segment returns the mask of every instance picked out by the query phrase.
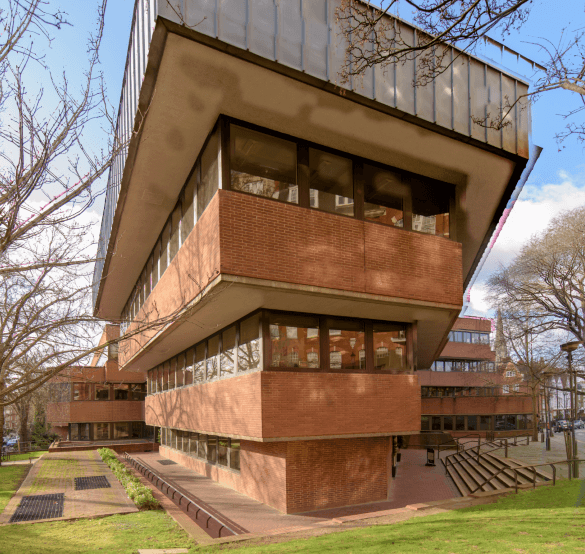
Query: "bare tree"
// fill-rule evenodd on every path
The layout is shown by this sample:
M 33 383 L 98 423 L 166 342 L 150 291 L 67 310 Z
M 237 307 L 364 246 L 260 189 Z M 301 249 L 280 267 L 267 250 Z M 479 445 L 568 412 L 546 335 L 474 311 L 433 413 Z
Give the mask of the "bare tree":
M 451 58 L 447 44 L 457 47 L 461 53 L 474 53 L 481 39 L 491 33 L 500 33 L 503 37 L 518 30 L 530 15 L 531 0 L 381 0 L 379 9 L 361 0 L 342 0 L 336 13 L 345 47 L 345 61 L 340 72 L 341 81 L 345 83 L 354 77 L 361 77 L 367 69 L 378 65 L 385 68 L 417 59 L 417 74 L 412 86 L 424 86 L 448 69 L 451 65 L 459 63 L 459 56 Z M 476 124 L 497 129 L 513 124 L 507 116 L 517 104 L 524 105 L 527 97 L 538 98 L 541 94 L 560 89 L 577 94 L 582 106 L 563 115 L 566 119 L 585 108 L 585 55 L 582 29 L 571 31 L 565 30 L 557 40 L 538 38 L 531 43 L 538 47 L 543 55 L 542 66 L 529 93 L 515 99 L 505 98 L 500 112 L 483 117 L 472 117 Z M 392 11 L 397 12 L 401 5 L 413 14 L 414 23 L 420 28 L 414 41 L 411 35 L 404 37 Z M 555 135 L 559 142 L 575 134 L 581 141 L 585 140 L 585 124 L 569 122 L 564 131 Z

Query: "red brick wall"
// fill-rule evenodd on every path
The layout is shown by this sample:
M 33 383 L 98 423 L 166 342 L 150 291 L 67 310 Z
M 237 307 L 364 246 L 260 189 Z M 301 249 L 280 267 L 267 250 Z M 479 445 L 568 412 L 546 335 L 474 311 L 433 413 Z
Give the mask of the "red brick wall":
M 70 403 L 70 407 L 69 422 L 107 422 L 130 421 L 144 421 L 144 402 L 136 401 L 77 401 Z
M 441 358 L 457 358 L 480 359 L 494 361 L 495 359 L 495 352 L 492 352 L 489 345 L 476 344 L 468 343 L 448 342 L 441 353 Z
M 292 513 L 386 500 L 388 487 L 388 458 L 390 454 L 391 442 L 388 437 L 373 437 L 371 438 L 324 440 L 288 442 L 286 471 L 287 477 L 287 513 Z
M 485 319 L 467 318 L 458 318 L 451 329 L 456 330 L 462 330 L 483 332 L 490 333 L 491 331 L 491 320 Z
M 166 316 L 188 303 L 219 273 L 403 298 L 460 305 L 462 296 L 462 253 L 460 244 L 440 237 L 431 236 L 276 202 L 250 195 L 220 190 L 214 197 L 138 315 L 140 321 L 148 321 L 155 312 L 158 317 Z M 153 329 L 120 344 L 119 358 L 121 366 L 140 349 L 158 330 Z
M 462 414 L 475 415 L 532 413 L 532 402 L 530 397 L 500 396 L 496 397 L 490 397 L 422 398 L 422 413 L 430 415 L 439 415 Z
M 278 372 L 258 372 L 150 396 L 146 400 L 146 425 L 173 427 L 206 433 L 255 438 L 278 438 L 377 433 L 420 432 L 420 392 L 417 375 L 344 374 Z
M 208 464 L 198 459 L 173 449 L 164 446 L 160 446 L 160 454 L 166 458 L 173 460 L 190 469 L 213 480 L 240 492 L 252 498 L 275 508 L 283 512 L 287 511 L 286 494 L 286 465 L 287 443 L 283 442 L 271 443 L 263 443 L 248 441 L 241 441 L 240 463 L 242 472 L 237 473 L 219 466 Z
M 421 386 L 458 387 L 466 386 L 481 387 L 500 387 L 511 380 L 504 377 L 501 374 L 493 372 L 445 372 L 425 370 L 417 372 Z
M 48 422 L 54 425 L 58 423 L 62 423 L 65 424 L 71 422 L 70 415 L 70 407 L 71 403 L 67 402 L 53 402 L 47 404 L 46 411 L 46 417 Z
M 145 421 L 147 425 L 172 427 L 203 432 L 210 434 L 217 433 L 248 437 L 262 437 L 261 396 L 261 373 L 258 372 L 176 390 L 146 397 Z
M 373 433 L 420 432 L 420 390 L 417 375 L 345 374 L 327 373 L 262 372 L 262 416 L 264 437 L 294 437 Z
M 278 281 L 437 302 L 460 304 L 462 292 L 461 244 L 437 237 L 421 234 L 308 209 L 301 208 L 235 192 L 219 190 L 221 265 L 221 273 L 245 276 Z

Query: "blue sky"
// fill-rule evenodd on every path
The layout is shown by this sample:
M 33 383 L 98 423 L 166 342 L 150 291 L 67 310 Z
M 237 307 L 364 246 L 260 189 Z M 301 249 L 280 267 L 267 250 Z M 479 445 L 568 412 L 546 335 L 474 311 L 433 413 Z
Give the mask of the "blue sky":
M 583 145 L 575 139 L 568 139 L 560 149 L 554 138 L 555 133 L 562 131 L 566 123 L 560 115 L 579 105 L 577 95 L 564 91 L 556 91 L 542 96 L 532 107 L 533 130 L 532 141 L 544 148 L 543 152 L 480 275 L 472 291 L 469 315 L 487 315 L 488 306 L 485 304 L 483 282 L 500 264 L 508 264 L 529 237 L 545 228 L 552 217 L 564 210 L 585 204 L 585 169 Z M 503 38 L 507 46 L 540 63 L 546 61 L 545 54 L 532 43 L 546 37 L 555 44 L 566 26 L 568 31 L 585 27 L 585 14 L 582 0 L 563 0 L 562 4 L 546 0 L 535 0 L 532 4 L 530 17 L 519 32 Z M 86 63 L 85 47 L 87 35 L 95 26 L 95 3 L 89 0 L 63 0 L 52 4 L 61 6 L 74 26 L 54 33 L 57 38 L 48 54 L 49 61 L 55 67 L 61 67 L 79 75 Z M 111 102 L 117 110 L 126 56 L 134 0 L 110 0 L 107 10 L 105 32 L 101 54 L 102 66 Z M 101 214 L 101 204 L 95 204 L 96 216 Z M 493 39 L 502 40 L 500 34 L 492 33 Z M 400 15 L 408 19 L 403 10 Z

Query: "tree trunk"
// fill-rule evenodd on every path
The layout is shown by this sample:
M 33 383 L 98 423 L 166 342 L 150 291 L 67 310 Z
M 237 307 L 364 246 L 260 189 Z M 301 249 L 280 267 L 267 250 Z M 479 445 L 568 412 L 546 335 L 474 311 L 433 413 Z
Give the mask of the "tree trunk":
M 4 415 L 4 407 L 0 407 L 0 467 L 2 462 L 1 449 L 3 448 L 4 430 L 4 424 L 5 420 Z M 5 387 L 4 382 L 1 378 L 0 380 L 0 399 L 4 398 L 3 397 L 3 391 Z
M 539 418 L 537 417 L 538 413 L 538 402 L 539 398 L 538 393 L 538 389 L 532 389 L 532 412 L 533 430 L 532 440 L 536 442 L 538 439 L 538 426 Z

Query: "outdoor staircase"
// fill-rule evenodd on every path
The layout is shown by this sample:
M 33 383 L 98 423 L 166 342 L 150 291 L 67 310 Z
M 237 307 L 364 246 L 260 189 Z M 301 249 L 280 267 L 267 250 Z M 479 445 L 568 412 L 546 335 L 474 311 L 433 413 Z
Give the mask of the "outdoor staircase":
M 477 447 L 465 450 L 449 455 L 449 462 L 445 463 L 445 458 L 440 458 L 446 468 L 447 473 L 451 478 L 462 496 L 466 496 L 473 492 L 487 492 L 501 490 L 515 487 L 515 472 L 511 469 L 522 465 L 507 458 L 503 458 L 487 453 L 481 453 L 478 462 Z M 531 484 L 552 480 L 552 476 L 545 472 L 536 469 L 536 473 L 531 469 L 517 469 L 518 479 L 518 485 Z

